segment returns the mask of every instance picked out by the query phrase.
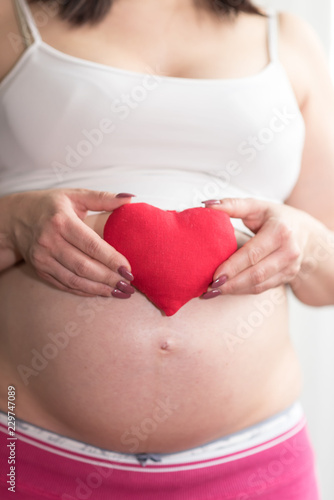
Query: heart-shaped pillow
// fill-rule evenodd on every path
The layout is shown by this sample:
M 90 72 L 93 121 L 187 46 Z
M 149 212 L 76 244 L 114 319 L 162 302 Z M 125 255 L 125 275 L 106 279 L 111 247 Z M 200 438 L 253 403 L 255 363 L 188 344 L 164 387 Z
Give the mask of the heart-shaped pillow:
M 229 216 L 223 212 L 200 207 L 185 210 L 181 212 L 173 211 L 165 211 L 144 203 L 133 203 L 123 205 L 112 212 L 104 226 L 104 239 L 130 261 L 134 280 L 131 282 L 168 316 L 174 315 L 188 301 L 205 293 L 212 280 L 216 268 L 237 250 L 237 244 L 235 235 Z

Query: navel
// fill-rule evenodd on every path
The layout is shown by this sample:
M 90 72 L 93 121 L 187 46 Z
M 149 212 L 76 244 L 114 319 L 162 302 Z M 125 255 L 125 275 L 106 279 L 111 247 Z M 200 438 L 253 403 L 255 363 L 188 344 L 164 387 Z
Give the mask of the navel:
M 163 341 L 160 345 L 161 350 L 166 351 L 170 350 L 170 345 L 167 341 Z

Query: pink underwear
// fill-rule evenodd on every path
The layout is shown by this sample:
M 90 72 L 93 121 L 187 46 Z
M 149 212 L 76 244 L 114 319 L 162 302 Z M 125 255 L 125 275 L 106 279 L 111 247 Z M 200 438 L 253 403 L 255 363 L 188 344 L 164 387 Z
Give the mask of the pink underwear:
M 265 500 L 318 500 L 319 496 L 315 474 L 314 458 L 304 418 L 298 402 L 286 411 L 245 430 L 193 449 L 171 454 L 125 454 L 104 450 L 60 436 L 22 421 L 17 422 L 15 446 L 15 494 L 10 491 L 8 459 L 10 451 L 10 443 L 15 441 L 9 437 L 4 413 L 0 413 L 0 496 L 2 500 L 38 500 L 42 499 L 81 500 L 246 500 L 254 499 Z

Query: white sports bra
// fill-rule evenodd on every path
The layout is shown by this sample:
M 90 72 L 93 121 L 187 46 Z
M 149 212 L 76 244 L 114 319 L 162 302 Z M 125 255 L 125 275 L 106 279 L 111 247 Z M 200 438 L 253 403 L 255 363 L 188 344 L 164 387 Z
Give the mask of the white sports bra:
M 0 196 L 21 191 L 50 188 L 71 187 L 134 193 L 136 202 L 147 202 L 164 209 L 180 210 L 199 205 L 202 200 L 230 196 L 253 197 L 282 202 L 289 196 L 299 176 L 305 131 L 303 119 L 286 72 L 278 59 L 278 25 L 276 12 L 269 15 L 269 36 L 270 62 L 262 71 L 252 77 L 229 79 L 191 79 L 140 73 L 116 68 L 68 55 L 52 47 L 42 40 L 26 0 L 17 0 L 28 33 L 32 33 L 32 42 L 15 66 L 0 84 Z

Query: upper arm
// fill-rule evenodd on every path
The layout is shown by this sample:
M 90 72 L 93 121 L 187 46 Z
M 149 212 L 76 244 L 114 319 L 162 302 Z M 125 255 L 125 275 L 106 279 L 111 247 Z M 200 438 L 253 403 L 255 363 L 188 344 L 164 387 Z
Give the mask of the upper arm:
M 311 28 L 303 21 L 291 15 L 284 14 L 281 21 L 283 62 L 284 65 L 284 51 L 290 47 L 289 66 L 294 58 L 295 71 L 299 76 L 292 75 L 292 79 L 299 90 L 299 100 L 306 127 L 306 135 L 300 176 L 296 185 L 286 203 L 299 209 L 306 211 L 332 229 L 334 229 L 334 88 L 331 79 L 326 58 L 322 47 L 317 37 Z

